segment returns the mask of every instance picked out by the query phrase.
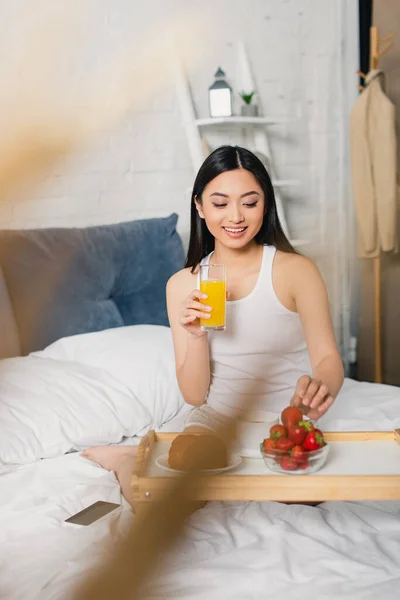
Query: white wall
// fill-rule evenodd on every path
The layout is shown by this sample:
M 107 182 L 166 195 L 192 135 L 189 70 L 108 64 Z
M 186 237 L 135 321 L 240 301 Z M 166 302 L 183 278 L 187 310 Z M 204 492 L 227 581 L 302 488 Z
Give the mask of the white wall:
M 271 128 L 271 143 L 278 177 L 301 180 L 301 186 L 284 190 L 287 217 L 292 238 L 308 238 L 312 242 L 306 252 L 317 259 L 328 284 L 335 326 L 341 344 L 349 332 L 342 310 L 349 311 L 345 272 L 348 267 L 347 235 L 352 211 L 345 207 L 351 202 L 348 193 L 347 146 L 347 115 L 353 96 L 343 89 L 356 85 L 357 0 L 186 0 L 185 6 L 206 15 L 209 25 L 182 47 L 183 55 L 190 54 L 190 43 L 201 50 L 201 60 L 194 65 L 189 60 L 186 64 L 198 116 L 208 116 L 207 89 L 218 66 L 223 67 L 233 88 L 237 91 L 236 43 L 239 38 L 245 41 L 264 112 L 272 116 L 289 118 L 291 123 Z M 56 226 L 80 226 L 164 215 L 176 210 L 180 215 L 180 231 L 187 236 L 189 209 L 188 192 L 194 177 L 191 166 L 173 81 L 169 81 L 142 109 L 131 116 L 118 130 L 106 135 L 95 147 L 60 166 L 32 200 L 16 203 L 11 201 L 0 204 L 0 227 L 5 228 L 22 228 Z M 68 70 L 69 85 L 73 87 L 114 48 L 130 41 L 141 31 L 168 16 L 178 14 L 183 0 L 153 0 L 145 5 L 138 0 L 98 0 L 92 7 L 89 24 L 80 33 L 85 42 L 85 51 L 74 67 Z M 28 0 L 20 0 L 14 6 L 19 10 Z M 0 6 L 0 17 L 4 27 L 4 8 Z M 235 98 L 235 109 L 239 111 L 240 98 Z

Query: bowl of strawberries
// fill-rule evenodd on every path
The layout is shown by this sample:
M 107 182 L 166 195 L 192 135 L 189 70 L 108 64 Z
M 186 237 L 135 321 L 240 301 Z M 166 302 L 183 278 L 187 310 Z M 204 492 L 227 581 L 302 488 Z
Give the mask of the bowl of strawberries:
M 323 433 L 309 420 L 304 419 L 301 412 L 298 408 L 290 406 L 283 410 L 280 417 L 281 423 L 273 425 L 269 432 L 270 436 L 260 444 L 260 451 L 266 465 L 271 471 L 287 474 L 307 474 L 316 472 L 325 464 L 329 451 L 329 447 L 324 439 Z

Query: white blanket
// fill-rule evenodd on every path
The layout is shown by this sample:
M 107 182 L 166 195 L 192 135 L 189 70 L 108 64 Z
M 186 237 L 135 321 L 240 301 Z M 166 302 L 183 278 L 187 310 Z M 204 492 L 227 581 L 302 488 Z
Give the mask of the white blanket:
M 356 600 L 396 598 L 400 582 L 400 503 L 328 503 L 315 507 L 266 502 L 262 503 L 210 503 L 191 517 L 186 528 L 187 536 L 167 559 L 151 595 L 152 599 L 223 600 L 276 599 L 279 592 L 287 599 L 308 600 L 319 596 L 327 600 L 347 599 Z M 127 526 L 132 514 L 125 502 L 120 513 L 88 527 L 71 526 L 63 522 L 65 518 L 97 500 L 120 502 L 120 490 L 115 477 L 76 453 L 24 466 L 1 477 L 0 500 L 0 595 L 3 600 L 52 600 L 69 598 L 72 587 L 83 575 L 86 569 L 105 556 L 106 548 L 104 543 L 109 534 L 115 541 Z
M 400 503 L 327 503 L 314 507 L 267 503 L 211 503 L 190 518 L 186 528 L 187 535 L 167 558 L 151 596 L 155 600 L 251 600 L 284 598 L 298 600 L 321 597 L 325 600 L 390 600 L 397 597 L 400 589 Z M 114 476 L 82 457 L 78 452 L 17 467 L 9 467 L 9 472 L 0 476 L 0 596 L 3 600 L 68 600 L 73 587 L 89 568 L 107 552 L 104 542 L 108 538 L 117 541 L 133 515 L 125 502 L 120 513 L 88 527 L 71 526 L 63 523 L 67 517 L 98 500 L 121 502 L 119 485 Z M 369 429 L 374 422 L 377 429 L 400 426 L 399 389 L 348 382 L 331 415 L 331 423 L 326 418 L 325 429 Z M 170 431 L 183 429 L 186 407 L 182 415 L 162 428 Z M 341 404 L 346 407 L 346 418 L 341 418 Z
M 251 600 L 284 598 L 290 600 L 308 600 L 316 598 L 327 600 L 380 600 L 398 597 L 400 578 L 400 503 L 326 503 L 318 507 L 284 504 L 271 502 L 255 503 L 211 503 L 192 517 L 187 527 L 187 539 L 169 559 L 151 600 L 180 598 L 189 600 Z
M 78 452 L 64 456 L 45 460 L 18 468 L 0 477 L 0 597 L 4 600 L 39 600 L 64 597 L 64 592 L 69 589 L 79 574 L 102 553 L 101 541 L 108 538 L 110 531 L 115 538 L 132 514 L 124 500 L 122 509 L 107 520 L 95 523 L 88 527 L 80 527 L 64 523 L 65 519 L 98 500 L 103 500 L 117 503 L 121 502 L 120 487 L 114 475 L 85 459 Z

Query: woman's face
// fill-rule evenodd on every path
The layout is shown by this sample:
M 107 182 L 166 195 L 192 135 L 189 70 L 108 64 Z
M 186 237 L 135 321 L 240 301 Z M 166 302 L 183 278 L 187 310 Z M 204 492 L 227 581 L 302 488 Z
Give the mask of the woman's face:
M 242 168 L 238 168 L 221 174 L 214 178 L 205 188 L 202 195 L 202 203 L 195 202 L 200 217 L 204 219 L 211 234 L 224 245 L 233 248 L 242 248 L 252 241 L 261 228 L 264 215 L 264 195 L 262 189 L 252 173 Z

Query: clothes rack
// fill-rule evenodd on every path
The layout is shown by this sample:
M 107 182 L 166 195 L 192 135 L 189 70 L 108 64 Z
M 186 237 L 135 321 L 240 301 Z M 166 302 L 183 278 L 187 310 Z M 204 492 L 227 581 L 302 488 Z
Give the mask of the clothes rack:
M 373 258 L 374 303 L 374 363 L 375 367 L 374 376 L 375 382 L 382 383 L 382 337 L 381 314 L 381 258 L 379 254 L 378 256 Z M 379 28 L 373 25 L 370 29 L 370 60 L 369 67 L 370 71 L 378 69 L 380 57 L 389 50 L 392 45 L 391 39 L 394 37 L 394 34 L 390 34 L 379 40 Z M 389 42 L 383 47 L 380 46 L 386 42 Z

